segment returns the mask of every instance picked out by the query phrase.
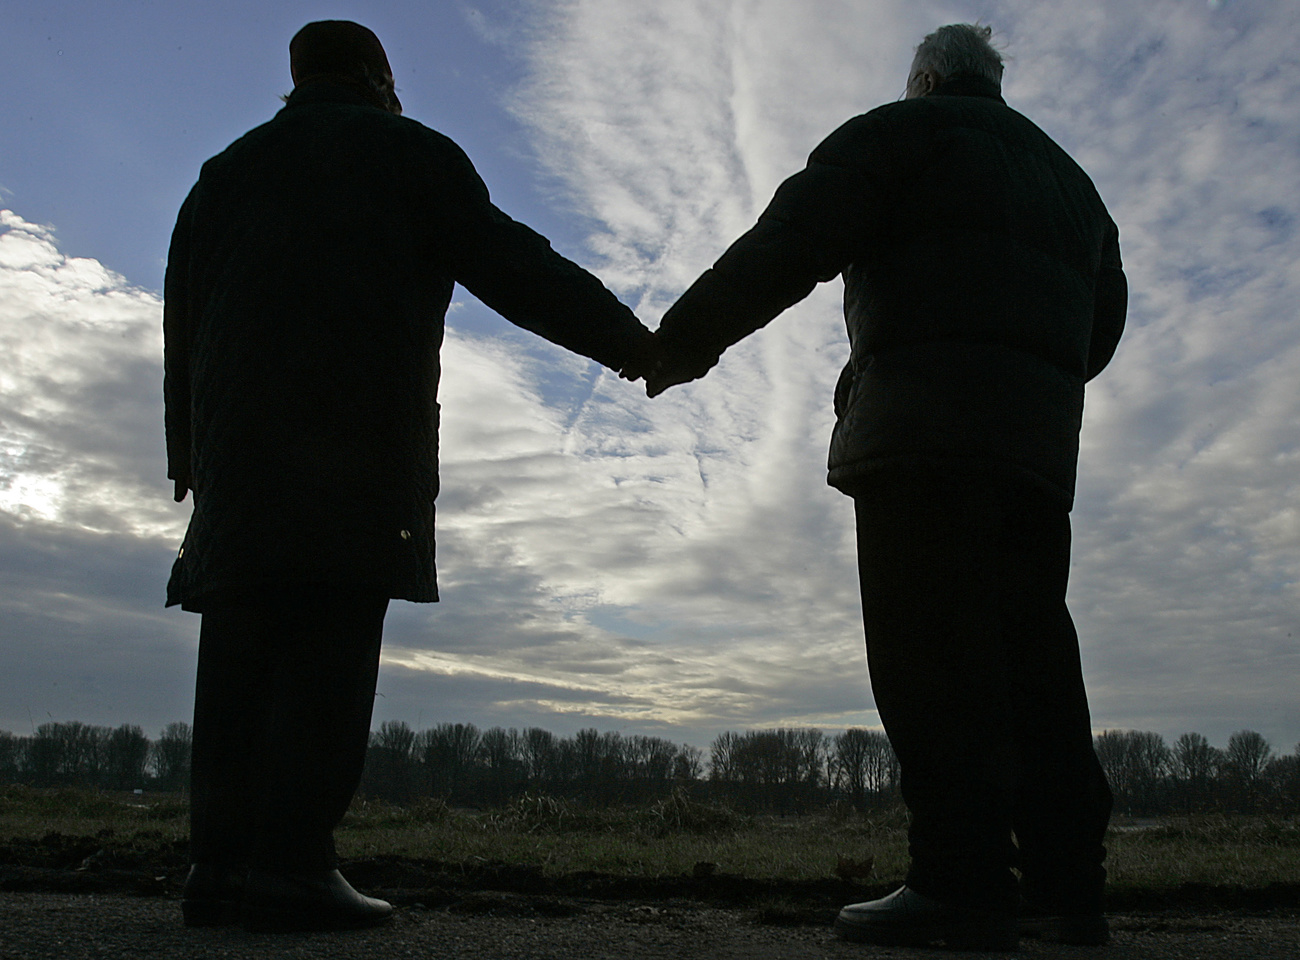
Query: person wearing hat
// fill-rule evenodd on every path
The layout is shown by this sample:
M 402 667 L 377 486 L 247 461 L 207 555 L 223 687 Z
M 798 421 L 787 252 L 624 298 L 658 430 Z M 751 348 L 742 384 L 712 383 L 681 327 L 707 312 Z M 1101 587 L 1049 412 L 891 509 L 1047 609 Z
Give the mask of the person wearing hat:
M 388 59 L 375 33 L 349 21 L 319 21 L 305 25 L 289 45 L 294 89 L 277 115 L 207 162 L 179 214 L 168 255 L 164 312 L 167 469 L 178 501 L 193 491 L 193 516 L 167 586 L 167 603 L 202 614 L 193 729 L 191 867 L 181 903 L 187 925 L 241 922 L 253 929 L 325 929 L 367 926 L 387 920 L 391 906 L 355 892 L 338 870 L 332 835 L 359 784 L 368 738 L 385 612 L 390 599 L 435 602 L 434 503 L 437 493 L 439 347 L 455 282 L 514 323 L 617 371 L 633 361 L 643 366 L 654 349 L 651 335 L 597 279 L 553 250 L 544 238 L 497 209 L 468 158 L 449 138 L 402 116 Z

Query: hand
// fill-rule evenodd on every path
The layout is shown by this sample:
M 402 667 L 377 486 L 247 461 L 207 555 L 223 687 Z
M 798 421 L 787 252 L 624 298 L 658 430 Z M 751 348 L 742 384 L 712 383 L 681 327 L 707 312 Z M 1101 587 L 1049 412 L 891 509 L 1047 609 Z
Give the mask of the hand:
M 659 364 L 646 378 L 646 391 L 648 397 L 652 398 L 662 393 L 670 387 L 702 378 L 718 361 L 718 356 L 705 360 L 697 358 L 686 358 L 665 351 Z
M 648 333 L 641 343 L 636 353 L 627 361 L 619 372 L 621 378 L 633 381 L 650 376 L 659 368 L 663 361 L 663 351 L 656 336 L 652 333 Z

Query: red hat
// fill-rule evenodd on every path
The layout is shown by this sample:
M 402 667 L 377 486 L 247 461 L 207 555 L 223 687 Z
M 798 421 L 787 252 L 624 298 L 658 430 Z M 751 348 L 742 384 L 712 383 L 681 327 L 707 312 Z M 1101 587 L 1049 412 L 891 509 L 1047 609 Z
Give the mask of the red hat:
M 338 20 L 324 20 L 307 23 L 292 39 L 289 46 L 291 74 L 296 86 L 316 76 L 354 76 L 363 72 L 358 66 L 391 78 L 392 71 L 384 50 L 377 36 L 369 29 L 352 21 Z

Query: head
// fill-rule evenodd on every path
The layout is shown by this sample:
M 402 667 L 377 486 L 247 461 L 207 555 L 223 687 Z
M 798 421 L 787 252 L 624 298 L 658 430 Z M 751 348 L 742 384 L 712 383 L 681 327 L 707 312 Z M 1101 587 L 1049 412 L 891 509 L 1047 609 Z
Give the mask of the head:
M 1003 57 L 991 44 L 992 29 L 986 26 L 969 24 L 954 24 L 945 26 L 926 36 L 917 48 L 910 72 L 905 96 L 910 99 L 931 94 L 940 83 L 958 76 L 972 76 L 989 80 L 1000 88 L 1003 71 Z
M 392 71 L 384 50 L 376 35 L 366 27 L 350 21 L 326 20 L 307 23 L 292 39 L 290 45 L 290 68 L 295 87 L 311 81 L 325 80 L 350 86 L 362 93 L 376 105 L 395 114 L 401 114 L 401 105 L 395 93 Z

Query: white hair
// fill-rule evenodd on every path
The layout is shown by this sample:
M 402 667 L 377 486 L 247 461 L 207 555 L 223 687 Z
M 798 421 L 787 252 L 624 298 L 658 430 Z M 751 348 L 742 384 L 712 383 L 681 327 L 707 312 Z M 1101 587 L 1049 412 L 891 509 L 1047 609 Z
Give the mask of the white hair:
M 952 24 L 941 27 L 925 37 L 917 47 L 908 81 L 909 88 L 919 74 L 929 72 L 944 80 L 961 75 L 974 76 L 989 80 L 1000 87 L 1003 73 L 1003 56 L 991 45 L 992 29 L 988 26 L 973 24 Z

